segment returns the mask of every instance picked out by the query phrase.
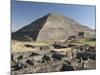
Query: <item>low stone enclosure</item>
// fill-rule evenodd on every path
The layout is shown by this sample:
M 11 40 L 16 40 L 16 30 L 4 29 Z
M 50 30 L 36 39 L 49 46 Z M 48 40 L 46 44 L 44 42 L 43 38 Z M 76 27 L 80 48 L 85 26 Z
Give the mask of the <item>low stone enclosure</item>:
M 18 52 L 12 53 L 11 58 L 11 74 L 13 75 L 22 74 L 33 73 L 50 72 L 68 71 L 80 70 L 95 69 L 96 67 L 96 51 L 95 47 L 91 46 L 73 46 L 75 47 L 71 46 L 67 46 L 63 45 L 64 46 L 60 45 L 56 45 L 60 47 L 59 48 L 54 47 L 54 49 L 49 49 L 51 48 L 44 46 L 46 47 L 40 47 L 36 52 L 32 51 L 22 52 Z M 34 49 L 34 46 L 26 45 L 28 47 L 33 47 Z M 63 49 L 64 47 L 64 51 Z

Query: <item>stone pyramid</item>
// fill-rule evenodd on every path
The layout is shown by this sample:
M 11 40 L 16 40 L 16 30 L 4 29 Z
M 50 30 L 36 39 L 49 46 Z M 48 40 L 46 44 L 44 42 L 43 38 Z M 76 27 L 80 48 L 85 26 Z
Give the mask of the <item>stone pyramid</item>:
M 66 16 L 60 15 L 62 14 L 54 13 L 50 13 L 34 21 L 28 25 L 24 27 L 13 33 L 12 34 L 12 40 L 27 41 L 32 41 L 30 40 L 39 41 L 45 42 L 46 40 L 47 42 L 52 41 L 56 41 L 67 40 L 69 36 L 78 36 L 79 31 L 80 32 L 84 32 L 84 37 L 86 37 L 84 38 L 89 37 L 87 38 L 95 36 L 95 32 L 91 29 L 90 28 L 80 24 L 71 18 L 70 18 Z

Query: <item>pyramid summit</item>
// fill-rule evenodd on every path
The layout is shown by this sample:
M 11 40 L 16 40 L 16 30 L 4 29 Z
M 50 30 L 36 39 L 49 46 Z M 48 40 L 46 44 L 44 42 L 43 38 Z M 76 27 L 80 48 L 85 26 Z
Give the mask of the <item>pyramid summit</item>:
M 27 41 L 32 41 L 30 40 L 39 41 L 49 41 L 47 42 L 52 41 L 54 41 L 67 40 L 69 36 L 78 36 L 79 32 L 84 32 L 84 36 L 86 39 L 86 37 L 90 38 L 88 37 L 93 37 L 95 34 L 95 32 L 91 29 L 88 27 L 82 25 L 77 22 L 71 18 L 70 18 L 66 16 L 60 15 L 62 14 L 54 13 L 50 13 L 36 20 L 29 24 L 30 25 L 25 26 L 17 31 L 13 33 L 12 34 L 12 40 Z

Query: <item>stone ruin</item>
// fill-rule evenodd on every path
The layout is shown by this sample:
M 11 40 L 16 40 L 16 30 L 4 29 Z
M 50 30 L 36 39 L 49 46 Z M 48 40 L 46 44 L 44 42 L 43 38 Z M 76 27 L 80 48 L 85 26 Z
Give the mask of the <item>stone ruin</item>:
M 30 52 L 24 52 L 12 53 L 11 58 L 11 67 L 12 75 L 18 74 L 33 73 L 49 72 L 69 71 L 78 70 L 95 69 L 96 67 L 96 58 L 95 47 L 84 45 L 85 46 L 70 47 L 71 49 L 70 51 L 66 51 L 65 53 L 58 52 L 53 50 L 49 51 L 47 51 L 45 54 L 44 52 L 41 54 L 34 52 L 28 51 Z M 44 47 L 41 48 L 40 46 L 40 49 L 42 50 L 38 50 L 40 51 L 43 50 L 42 51 L 46 51 L 46 49 L 48 50 L 48 48 L 46 47 L 42 48 Z

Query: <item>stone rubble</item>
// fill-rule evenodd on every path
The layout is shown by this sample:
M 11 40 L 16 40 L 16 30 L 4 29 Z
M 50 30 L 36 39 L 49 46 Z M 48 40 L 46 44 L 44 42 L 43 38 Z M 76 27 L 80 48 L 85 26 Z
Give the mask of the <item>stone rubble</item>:
M 81 46 L 79 47 L 78 45 L 78 48 L 70 46 L 72 49 L 73 50 L 68 52 L 70 52 L 69 55 L 68 55 L 58 52 L 48 49 L 48 48 L 49 47 L 43 47 L 45 48 L 41 47 L 43 48 L 40 47 L 41 50 L 38 50 L 42 52 L 37 53 L 29 51 L 30 52 L 20 52 L 12 53 L 11 58 L 11 74 L 13 75 L 24 74 L 35 73 L 50 72 L 68 71 L 81 70 L 91 69 L 95 69 L 96 67 L 96 54 L 95 50 L 96 52 L 95 48 L 92 47 L 86 48 L 88 46 Z M 44 51 L 44 49 L 47 49 L 47 50 Z M 91 48 L 93 49 L 90 49 Z

